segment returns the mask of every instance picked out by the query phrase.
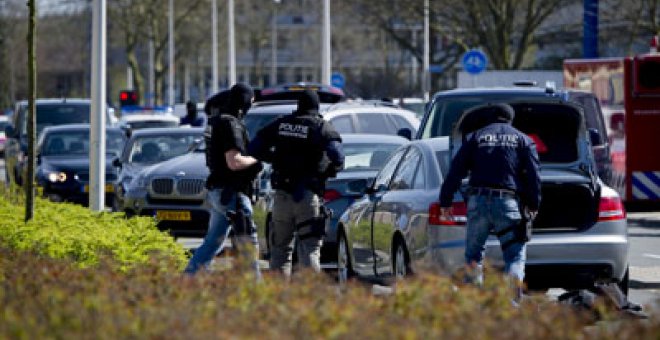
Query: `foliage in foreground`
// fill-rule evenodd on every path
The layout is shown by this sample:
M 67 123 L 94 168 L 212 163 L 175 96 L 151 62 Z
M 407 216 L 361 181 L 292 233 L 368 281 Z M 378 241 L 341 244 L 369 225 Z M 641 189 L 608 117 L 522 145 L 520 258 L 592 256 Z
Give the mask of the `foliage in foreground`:
M 367 286 L 353 283 L 343 292 L 325 275 L 296 274 L 293 281 L 288 283 L 273 275 L 267 275 L 262 283 L 256 284 L 250 274 L 240 275 L 238 269 L 201 274 L 193 278 L 185 277 L 178 272 L 160 270 L 160 264 L 147 264 L 125 272 L 115 270 L 116 266 L 103 262 L 94 268 L 79 268 L 69 261 L 48 259 L 42 256 L 0 248 L 0 338 L 92 338 L 96 339 L 135 338 L 325 338 L 429 338 L 478 339 L 501 338 L 566 339 L 598 338 L 607 339 L 653 339 L 660 334 L 660 324 L 657 318 L 644 322 L 629 320 L 592 326 L 593 318 L 568 307 L 542 301 L 530 302 L 517 309 L 511 307 L 509 296 L 501 281 L 493 280 L 483 289 L 456 287 L 446 278 L 422 275 L 398 284 L 393 295 L 374 296 Z
M 29 222 L 24 224 L 24 207 L 19 199 L 13 202 L 5 191 L 1 189 L 0 198 L 0 243 L 12 248 L 40 253 L 56 259 L 69 258 L 84 268 L 98 263 L 102 257 L 110 257 L 124 270 L 134 266 L 152 261 L 156 258 L 168 259 L 169 264 L 181 269 L 186 260 L 185 250 L 168 234 L 157 229 L 153 220 L 145 217 L 126 219 L 120 213 L 94 213 L 82 206 L 65 203 L 53 203 L 44 199 L 37 199 L 35 207 L 35 217 Z

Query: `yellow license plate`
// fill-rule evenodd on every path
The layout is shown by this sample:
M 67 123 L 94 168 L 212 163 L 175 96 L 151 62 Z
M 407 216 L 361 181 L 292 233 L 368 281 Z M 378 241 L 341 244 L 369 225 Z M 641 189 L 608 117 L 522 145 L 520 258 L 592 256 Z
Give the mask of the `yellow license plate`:
M 168 211 L 158 210 L 156 213 L 156 219 L 162 221 L 189 221 L 191 220 L 191 216 L 190 211 Z
M 113 193 L 114 191 L 114 186 L 111 184 L 106 184 L 105 187 L 105 192 L 108 193 Z M 89 186 L 90 185 L 86 184 L 84 186 L 84 192 L 87 193 L 89 192 Z

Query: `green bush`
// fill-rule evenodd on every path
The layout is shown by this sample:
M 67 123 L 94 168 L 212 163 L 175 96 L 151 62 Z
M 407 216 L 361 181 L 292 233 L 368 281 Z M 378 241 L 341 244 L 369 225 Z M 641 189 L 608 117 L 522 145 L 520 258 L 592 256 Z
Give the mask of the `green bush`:
M 171 258 L 179 269 L 186 262 L 186 252 L 170 235 L 157 229 L 153 220 L 146 217 L 126 219 L 120 213 L 93 213 L 88 209 L 78 205 L 63 203 L 53 203 L 43 199 L 37 199 L 35 206 L 35 217 L 29 222 L 24 224 L 24 206 L 7 198 L 5 193 L 5 199 L 0 200 L 0 242 L 12 248 L 33 251 L 57 259 L 71 259 L 81 266 L 85 267 L 97 264 L 102 257 L 111 257 L 123 270 L 151 261 L 155 258 Z
M 65 260 L 54 260 L 0 247 L 0 339 L 34 338 L 73 339 L 206 339 L 210 338 L 309 339 L 369 338 L 398 339 L 656 339 L 660 331 L 660 321 L 656 318 L 642 322 L 632 320 L 595 322 L 592 315 L 539 298 L 525 303 L 518 309 L 511 307 L 508 291 L 499 279 L 493 279 L 482 289 L 457 285 L 443 277 L 420 274 L 415 278 L 398 283 L 393 295 L 373 296 L 370 286 L 351 281 L 346 291 L 338 290 L 335 282 L 324 275 L 295 274 L 291 283 L 267 272 L 262 283 L 256 285 L 249 272 L 243 275 L 239 269 L 202 273 L 193 278 L 185 277 L 177 271 L 162 271 L 148 263 L 123 272 L 103 261 L 95 267 L 81 269 Z

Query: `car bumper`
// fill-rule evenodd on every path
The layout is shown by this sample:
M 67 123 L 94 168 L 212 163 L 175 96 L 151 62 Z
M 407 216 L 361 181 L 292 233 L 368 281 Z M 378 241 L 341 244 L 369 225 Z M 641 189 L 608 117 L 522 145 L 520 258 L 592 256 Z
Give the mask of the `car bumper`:
M 168 230 L 179 235 L 203 235 L 207 232 L 210 215 L 209 211 L 203 204 L 199 205 L 171 204 L 153 204 L 148 201 L 146 193 L 138 193 L 130 191 L 125 194 L 123 201 L 123 208 L 126 214 L 152 217 L 157 221 L 159 229 L 164 230 Z
M 555 287 L 564 288 L 585 288 L 592 287 L 594 282 L 603 281 L 618 281 L 622 279 L 628 267 L 628 253 L 629 245 L 626 233 L 616 234 L 596 234 L 588 233 L 535 234 L 527 245 L 526 280 L 530 287 L 545 288 Z M 503 264 L 499 241 L 492 237 L 487 242 L 486 256 L 495 264 L 499 266 Z
M 87 205 L 89 201 L 89 196 L 88 191 L 85 190 L 85 183 L 63 184 L 56 184 L 47 182 L 40 185 L 40 189 L 45 197 L 49 198 L 51 201 L 60 202 L 65 201 L 85 205 Z M 109 206 L 114 198 L 114 193 L 112 189 L 105 192 L 105 204 Z

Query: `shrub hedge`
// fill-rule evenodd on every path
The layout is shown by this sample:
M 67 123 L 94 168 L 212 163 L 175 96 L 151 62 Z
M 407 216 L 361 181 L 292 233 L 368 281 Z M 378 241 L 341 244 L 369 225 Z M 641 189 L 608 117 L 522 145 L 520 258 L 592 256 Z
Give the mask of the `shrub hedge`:
M 20 250 L 27 250 L 46 255 L 56 259 L 71 259 L 82 267 L 98 264 L 101 257 L 111 257 L 122 270 L 152 261 L 156 258 L 167 258 L 179 268 L 184 265 L 187 257 L 184 249 L 168 234 L 157 229 L 152 219 L 143 217 L 126 219 L 120 213 L 95 213 L 81 206 L 67 203 L 53 203 L 48 200 L 37 198 L 34 217 L 29 223 L 24 223 L 24 207 L 21 201 L 13 201 L 7 196 L 6 191 L 2 190 L 6 194 L 0 194 L 0 242 L 6 246 Z

